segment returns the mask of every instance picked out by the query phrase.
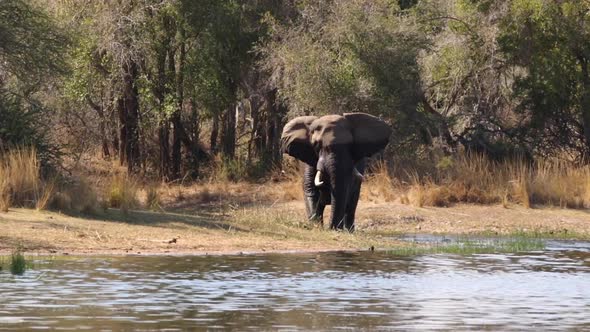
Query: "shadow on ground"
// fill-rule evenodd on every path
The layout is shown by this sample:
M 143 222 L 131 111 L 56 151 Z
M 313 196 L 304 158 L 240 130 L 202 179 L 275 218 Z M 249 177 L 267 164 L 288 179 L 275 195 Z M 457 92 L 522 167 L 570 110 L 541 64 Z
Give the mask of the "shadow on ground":
M 183 224 L 187 226 L 211 229 L 219 229 L 226 230 L 230 228 L 235 231 L 247 231 L 230 222 L 230 214 L 228 214 L 227 209 L 217 206 L 201 206 L 190 209 L 179 210 L 181 209 L 156 211 L 142 210 L 129 210 L 126 213 L 119 209 L 110 208 L 93 214 L 68 214 L 71 216 L 84 219 L 110 222 L 127 223 L 125 224 L 159 227 L 164 227 L 170 229 L 178 228 L 182 230 L 182 226 L 169 225 L 174 223 Z

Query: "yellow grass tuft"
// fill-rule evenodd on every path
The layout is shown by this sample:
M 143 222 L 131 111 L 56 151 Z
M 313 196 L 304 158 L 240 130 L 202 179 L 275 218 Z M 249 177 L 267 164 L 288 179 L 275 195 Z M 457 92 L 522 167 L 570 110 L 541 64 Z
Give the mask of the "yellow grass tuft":
M 40 164 L 35 149 L 17 148 L 0 155 L 0 210 L 7 212 L 10 206 L 27 207 L 34 207 L 40 209 L 45 207 L 51 196 L 53 188 L 53 183 L 43 181 L 40 176 Z
M 35 203 L 35 210 L 42 210 L 47 209 L 50 203 L 55 192 L 56 182 L 55 178 L 43 183 L 40 192 Z
M 125 174 L 117 174 L 112 176 L 110 184 L 107 188 L 106 199 L 108 202 L 110 207 L 121 209 L 125 214 L 130 209 L 138 206 L 137 194 L 138 190 L 137 182 L 129 176 Z
M 7 192 L 10 197 L 10 205 L 19 206 L 35 206 L 36 202 L 40 195 L 42 184 L 40 177 L 40 166 L 35 149 L 13 149 L 3 155 L 1 159 L 0 168 L 4 168 L 1 172 L 4 178 L 2 191 L 5 196 Z

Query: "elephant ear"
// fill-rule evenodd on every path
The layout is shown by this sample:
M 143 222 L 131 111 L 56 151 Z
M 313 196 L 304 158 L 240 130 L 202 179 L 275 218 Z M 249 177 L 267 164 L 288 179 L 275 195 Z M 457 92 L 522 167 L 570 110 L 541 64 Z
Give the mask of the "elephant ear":
M 315 166 L 317 162 L 317 157 L 310 140 L 310 127 L 313 121 L 318 118 L 314 116 L 300 116 L 290 121 L 284 126 L 281 138 L 281 148 L 282 152 L 287 154 L 312 166 Z
M 389 125 L 377 117 L 364 113 L 345 113 L 343 116 L 348 120 L 351 126 L 354 139 L 352 150 L 354 160 L 359 160 L 365 157 L 368 157 L 384 149 L 389 142 L 392 131 Z

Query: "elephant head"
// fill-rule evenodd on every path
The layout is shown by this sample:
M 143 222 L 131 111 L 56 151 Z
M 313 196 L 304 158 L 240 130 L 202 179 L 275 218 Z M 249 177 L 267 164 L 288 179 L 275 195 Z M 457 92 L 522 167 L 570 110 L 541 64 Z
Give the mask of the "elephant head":
M 358 193 L 362 176 L 355 166 L 366 158 L 385 148 L 389 141 L 391 130 L 387 124 L 378 118 L 364 113 L 346 113 L 342 115 L 327 115 L 322 117 L 308 116 L 297 117 L 286 124 L 283 131 L 281 140 L 283 152 L 288 154 L 305 163 L 316 172 L 313 183 L 316 187 L 328 186 L 331 194 L 332 214 L 330 228 L 346 228 L 352 231 L 354 220 L 354 212 L 358 198 Z

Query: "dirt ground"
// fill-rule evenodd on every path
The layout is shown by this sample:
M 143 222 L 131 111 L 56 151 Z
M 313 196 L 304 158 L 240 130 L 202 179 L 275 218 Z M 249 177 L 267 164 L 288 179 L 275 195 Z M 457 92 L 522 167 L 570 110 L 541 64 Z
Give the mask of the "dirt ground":
M 0 213 L 0 254 L 7 254 L 18 248 L 30 254 L 64 255 L 141 254 L 212 254 L 311 251 L 383 249 L 402 246 L 402 242 L 390 239 L 391 235 L 420 233 L 455 234 L 515 235 L 590 239 L 590 211 L 549 208 L 526 209 L 516 205 L 506 208 L 501 206 L 459 205 L 446 208 L 418 207 L 396 203 L 360 202 L 357 212 L 357 232 L 353 234 L 324 230 L 305 221 L 303 203 L 298 201 L 257 205 L 194 206 L 189 209 L 178 207 L 165 212 L 135 211 L 124 214 L 117 210 L 101 211 L 93 216 L 69 216 L 61 213 L 12 208 L 8 213 Z M 330 214 L 327 208 L 326 217 Z

